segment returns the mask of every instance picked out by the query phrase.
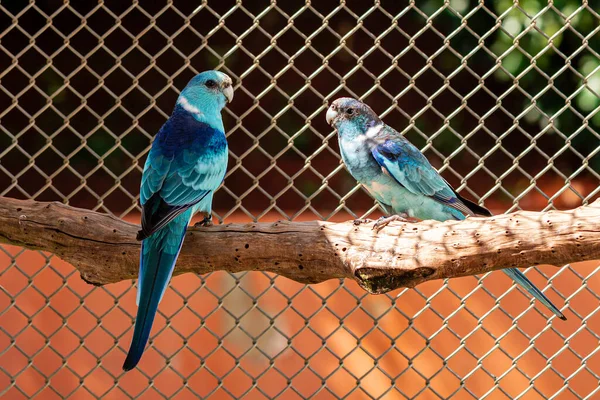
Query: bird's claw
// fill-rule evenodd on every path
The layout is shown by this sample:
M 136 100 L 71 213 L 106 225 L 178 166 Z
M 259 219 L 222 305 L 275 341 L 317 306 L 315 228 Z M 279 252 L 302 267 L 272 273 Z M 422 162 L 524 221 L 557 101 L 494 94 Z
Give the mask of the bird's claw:
M 212 215 L 206 215 L 202 220 L 194 224 L 194 228 L 205 227 L 209 227 L 213 225 L 212 219 Z
M 407 214 L 403 213 L 401 214 L 384 217 L 380 217 L 374 224 L 372 229 L 376 231 L 377 233 L 392 222 L 410 222 L 408 218 L 410 217 Z

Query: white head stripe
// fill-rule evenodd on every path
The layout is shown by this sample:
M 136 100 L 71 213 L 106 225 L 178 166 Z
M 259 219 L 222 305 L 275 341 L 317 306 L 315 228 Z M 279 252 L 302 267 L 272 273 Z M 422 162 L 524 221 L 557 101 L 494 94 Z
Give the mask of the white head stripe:
M 185 110 L 191 113 L 199 115 L 202 115 L 202 113 L 198 108 L 194 106 L 182 95 L 178 99 L 177 103 L 181 105 Z

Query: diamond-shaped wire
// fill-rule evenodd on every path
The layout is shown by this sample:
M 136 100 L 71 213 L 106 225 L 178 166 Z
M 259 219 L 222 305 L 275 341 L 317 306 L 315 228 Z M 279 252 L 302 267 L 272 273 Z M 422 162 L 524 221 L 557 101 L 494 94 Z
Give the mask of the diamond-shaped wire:
M 48 201 L 55 200 L 135 220 L 139 217 L 138 194 L 142 163 L 155 133 L 168 116 L 180 90 L 193 75 L 204 69 L 221 69 L 235 79 L 236 101 L 224 111 L 231 159 L 224 185 L 214 196 L 219 221 L 341 219 L 380 214 L 378 207 L 341 165 L 335 134 L 323 119 L 328 103 L 340 96 L 353 96 L 369 103 L 391 125 L 417 145 L 456 188 L 498 212 L 531 209 L 571 208 L 588 202 L 600 194 L 600 14 L 587 2 L 382 1 L 368 2 L 327 0 L 300 2 L 212 0 L 200 2 L 131 3 L 105 2 L 0 2 L 0 195 Z M 600 269 L 595 262 L 552 270 L 532 267 L 526 274 L 569 314 L 569 323 L 558 322 L 500 273 L 431 283 L 381 296 L 368 296 L 353 283 L 336 280 L 308 287 L 268 273 L 219 273 L 174 279 L 160 308 L 148 349 L 139 368 L 125 375 L 120 369 L 135 314 L 135 288 L 130 281 L 95 289 L 85 284 L 71 266 L 47 254 L 0 245 L 0 393 L 8 398 L 106 396 L 126 397 L 322 398 L 595 398 L 600 371 Z

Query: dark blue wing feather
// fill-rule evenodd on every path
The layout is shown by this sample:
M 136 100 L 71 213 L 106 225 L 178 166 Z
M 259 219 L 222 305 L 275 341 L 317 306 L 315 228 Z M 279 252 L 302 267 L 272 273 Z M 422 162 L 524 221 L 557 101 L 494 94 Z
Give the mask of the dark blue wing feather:
M 393 136 L 389 134 L 384 136 L 378 144 L 372 147 L 372 154 L 379 165 L 402 186 L 414 194 L 428 196 L 467 215 L 473 215 L 478 214 L 489 215 L 489 211 L 479 206 L 474 210 L 467 206 L 446 181 L 431 165 L 425 156 L 412 144 L 398 134 Z

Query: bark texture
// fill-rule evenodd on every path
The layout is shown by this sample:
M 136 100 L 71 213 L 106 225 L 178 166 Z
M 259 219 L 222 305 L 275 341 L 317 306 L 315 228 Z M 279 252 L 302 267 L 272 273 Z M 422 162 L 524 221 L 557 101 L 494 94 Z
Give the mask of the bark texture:
M 372 293 L 383 293 L 401 287 L 411 287 L 428 280 L 478 274 L 498 269 L 542 264 L 561 265 L 572 262 L 600 259 L 600 199 L 593 204 L 566 211 L 533 212 L 525 211 L 485 218 L 469 218 L 463 221 L 405 223 L 395 222 L 376 234 L 369 224 L 355 226 L 353 222 L 333 223 L 320 221 L 237 224 L 228 224 L 204 228 L 189 228 L 174 274 L 190 272 L 202 274 L 218 270 L 234 272 L 254 270 L 273 272 L 302 283 L 316 283 L 335 278 L 354 278 L 364 289 Z M 137 277 L 140 244 L 135 238 L 139 227 L 109 215 L 71 207 L 63 204 L 18 200 L 0 197 L 0 243 L 53 253 L 76 267 L 85 281 L 95 285 L 101 285 Z

